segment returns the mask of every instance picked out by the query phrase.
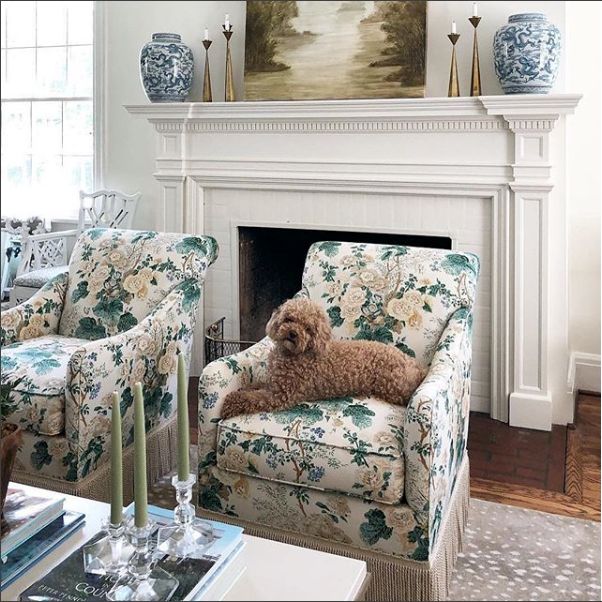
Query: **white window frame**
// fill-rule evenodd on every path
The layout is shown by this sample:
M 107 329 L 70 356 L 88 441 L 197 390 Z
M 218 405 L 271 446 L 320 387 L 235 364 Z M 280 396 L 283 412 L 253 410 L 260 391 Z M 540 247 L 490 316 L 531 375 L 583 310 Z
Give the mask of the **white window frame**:
M 106 125 L 107 121 L 106 114 L 107 101 L 106 74 L 107 33 L 106 22 L 107 4 L 106 0 L 94 0 L 93 5 L 93 86 L 92 94 L 93 110 L 93 185 L 95 190 L 102 189 L 104 185 L 106 160 Z M 78 223 L 78 217 L 67 217 L 58 215 L 51 218 L 51 222 L 70 225 Z

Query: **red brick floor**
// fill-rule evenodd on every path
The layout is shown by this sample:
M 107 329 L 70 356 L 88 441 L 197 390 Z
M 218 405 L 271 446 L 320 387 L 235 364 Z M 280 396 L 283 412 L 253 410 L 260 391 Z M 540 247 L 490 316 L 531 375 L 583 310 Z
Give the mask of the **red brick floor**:
M 485 414 L 471 413 L 468 442 L 468 451 L 471 464 L 471 477 L 491 480 L 560 492 L 564 492 L 566 444 L 566 427 L 554 425 L 551 432 L 538 431 L 511 427 L 506 424 L 494 420 Z

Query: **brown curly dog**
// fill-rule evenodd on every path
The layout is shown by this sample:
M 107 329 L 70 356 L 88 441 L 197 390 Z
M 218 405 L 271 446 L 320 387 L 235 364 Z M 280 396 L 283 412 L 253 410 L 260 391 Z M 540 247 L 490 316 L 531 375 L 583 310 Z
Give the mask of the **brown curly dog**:
M 426 370 L 414 359 L 392 346 L 380 342 L 337 340 L 331 340 L 331 329 L 327 315 L 318 304 L 305 298 L 288 300 L 274 312 L 266 327 L 266 333 L 276 343 L 268 358 L 267 382 L 230 393 L 225 398 L 221 413 L 222 419 L 238 415 L 282 410 L 301 403 L 348 396 L 359 397 L 374 397 L 397 405 L 406 403 L 426 375 Z

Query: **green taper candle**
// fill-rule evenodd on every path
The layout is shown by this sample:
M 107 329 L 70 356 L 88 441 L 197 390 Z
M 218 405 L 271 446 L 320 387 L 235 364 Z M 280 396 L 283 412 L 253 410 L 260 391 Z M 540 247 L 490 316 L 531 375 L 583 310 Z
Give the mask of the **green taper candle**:
M 111 503 L 110 520 L 113 525 L 121 524 L 122 520 L 123 497 L 122 452 L 122 429 L 120 407 L 120 402 L 118 393 L 114 392 L 112 398 L 111 431 Z
M 183 481 L 188 480 L 190 471 L 189 460 L 189 424 L 187 394 L 187 379 L 184 355 L 178 353 L 177 394 L 177 411 L 178 433 L 178 480 Z
M 146 445 L 145 418 L 142 385 L 138 381 L 134 387 L 134 447 L 135 459 L 134 476 L 135 526 L 139 528 L 146 526 L 148 517 L 147 508 L 147 484 L 146 461 Z

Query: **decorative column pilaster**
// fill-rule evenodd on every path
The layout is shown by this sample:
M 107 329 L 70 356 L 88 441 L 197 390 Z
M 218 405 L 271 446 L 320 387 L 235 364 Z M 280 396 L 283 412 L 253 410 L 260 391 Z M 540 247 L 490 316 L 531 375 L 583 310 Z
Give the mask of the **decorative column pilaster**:
M 542 111 L 537 98 L 518 96 L 509 101 L 502 97 L 481 97 L 483 103 L 489 115 L 502 115 L 514 137 L 509 158 L 513 177 L 508 183 L 511 193 L 510 234 L 510 304 L 513 309 L 509 317 L 513 360 L 510 367 L 509 425 L 550 431 L 554 418 L 554 405 L 563 405 L 560 397 L 567 394 L 556 385 L 555 369 L 568 367 L 568 307 L 565 301 L 551 298 L 550 291 L 566 290 L 566 264 L 567 242 L 565 230 L 556 226 L 565 218 L 565 175 L 563 171 L 552 172 L 551 143 L 552 132 L 565 114 L 573 111 L 580 97 L 564 98 L 557 103 L 547 103 L 547 112 Z M 552 320 L 551 306 L 554 302 L 565 305 L 563 312 L 555 312 Z

